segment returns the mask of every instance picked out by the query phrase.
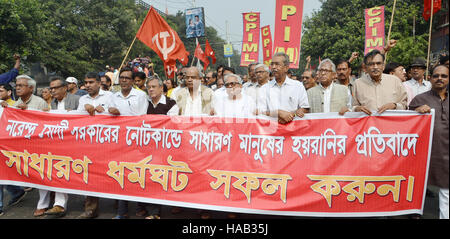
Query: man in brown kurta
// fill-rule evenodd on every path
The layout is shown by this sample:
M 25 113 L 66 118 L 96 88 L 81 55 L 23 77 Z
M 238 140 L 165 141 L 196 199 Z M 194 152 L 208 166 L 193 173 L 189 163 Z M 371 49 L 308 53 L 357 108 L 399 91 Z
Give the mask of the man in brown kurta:
M 430 81 L 432 86 L 431 90 L 418 95 L 412 100 L 408 109 L 415 110 L 420 113 L 429 113 L 433 108 L 435 111 L 435 118 L 433 134 L 432 145 L 430 168 L 428 179 L 428 184 L 440 187 L 439 197 L 440 219 L 449 219 L 449 148 L 449 99 L 448 94 L 449 68 L 443 65 L 439 65 L 433 69 L 432 77 Z
M 405 110 L 407 105 L 407 94 L 402 84 L 401 80 L 394 76 L 383 74 L 384 66 L 384 56 L 378 50 L 374 50 L 366 55 L 364 58 L 364 62 L 366 66 L 367 73 L 354 82 L 353 97 L 352 106 L 353 104 L 353 111 L 358 112 L 363 112 L 371 116 L 372 111 L 376 111 L 380 114 L 387 110 Z

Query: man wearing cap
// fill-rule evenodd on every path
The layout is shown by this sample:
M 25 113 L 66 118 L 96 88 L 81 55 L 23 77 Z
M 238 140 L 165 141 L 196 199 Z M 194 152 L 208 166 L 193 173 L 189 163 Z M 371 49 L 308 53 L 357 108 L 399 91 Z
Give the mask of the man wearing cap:
M 411 89 L 412 93 L 412 97 L 414 97 L 419 94 L 421 94 L 430 90 L 431 88 L 431 83 L 428 81 L 424 79 L 424 74 L 426 70 L 426 60 L 422 58 L 415 58 L 410 67 L 411 67 L 412 79 L 409 80 L 404 83 Z
M 82 96 L 88 94 L 86 91 L 78 88 L 78 80 L 74 77 L 68 77 L 66 80 L 67 84 L 68 92 L 74 95 Z

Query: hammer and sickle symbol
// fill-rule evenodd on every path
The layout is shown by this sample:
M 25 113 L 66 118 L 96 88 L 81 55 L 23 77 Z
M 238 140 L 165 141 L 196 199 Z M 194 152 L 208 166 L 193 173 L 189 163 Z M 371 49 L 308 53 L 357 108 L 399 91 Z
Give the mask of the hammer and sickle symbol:
M 175 46 L 175 37 L 173 31 L 171 31 L 172 36 L 173 40 L 172 45 L 169 47 L 167 47 L 167 38 L 170 37 L 170 34 L 166 31 L 158 33 L 157 34 L 153 36 L 152 41 L 154 44 L 156 40 L 156 43 L 157 47 L 163 55 L 164 60 L 167 60 L 168 54 L 174 50 Z M 158 37 L 159 34 L 159 38 L 162 38 L 163 40 L 163 47 L 161 47 Z

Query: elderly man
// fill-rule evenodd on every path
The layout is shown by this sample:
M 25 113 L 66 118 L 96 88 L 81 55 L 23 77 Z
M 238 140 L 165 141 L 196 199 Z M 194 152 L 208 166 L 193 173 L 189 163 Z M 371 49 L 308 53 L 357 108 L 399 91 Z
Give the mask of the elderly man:
M 305 70 L 301 76 L 301 81 L 303 84 L 306 90 L 307 90 L 316 86 L 317 85 L 316 80 L 316 74 L 314 70 Z
M 201 73 L 195 66 L 187 68 L 184 76 L 186 87 L 179 90 L 176 99 L 177 104 L 179 108 L 179 115 L 198 116 L 204 114 L 211 114 L 212 105 L 213 91 L 209 88 L 201 84 Z
M 449 132 L 449 94 L 448 90 L 449 78 L 449 68 L 444 65 L 438 65 L 433 69 L 430 82 L 431 82 L 431 90 L 416 96 L 410 104 L 409 109 L 414 110 L 420 113 L 430 113 L 432 108 L 435 110 L 434 125 L 432 144 L 430 167 L 428 182 L 430 184 L 440 188 L 439 197 L 439 201 L 440 219 L 449 219 Z
M 429 81 L 425 80 L 424 74 L 426 70 L 426 60 L 422 58 L 415 58 L 410 66 L 411 68 L 412 79 L 409 80 L 405 82 L 405 85 L 409 86 L 412 92 L 412 97 L 414 97 L 419 94 L 429 91 L 431 88 L 431 84 Z
M 152 114 L 173 115 L 177 115 L 179 110 L 175 100 L 167 97 L 163 94 L 164 92 L 163 81 L 157 76 L 152 76 L 148 78 L 146 85 L 149 97 L 149 102 L 147 112 L 147 114 Z
M 407 94 L 402 84 L 401 80 L 394 76 L 386 74 L 383 74 L 384 66 L 384 56 L 377 50 L 373 50 L 364 57 L 364 63 L 367 74 L 363 74 L 363 76 L 355 81 L 354 86 L 354 93 L 352 103 L 353 111 L 358 112 L 363 112 L 371 116 L 373 110 L 380 114 L 387 110 L 405 110 L 407 105 Z
M 48 107 L 47 103 L 40 97 L 33 94 L 36 88 L 36 81 L 30 77 L 26 75 L 20 75 L 16 77 L 16 93 L 19 98 L 15 103 L 14 106 L 23 110 L 28 109 L 48 111 Z M 8 105 L 5 101 L 0 104 L 4 107 L 8 107 Z
M 260 63 L 255 62 L 248 65 L 248 79 L 250 80 L 243 84 L 243 88 L 244 90 L 248 88 L 249 87 L 253 87 L 257 84 L 256 73 L 255 75 L 256 66 Z
M 258 103 L 258 111 L 264 114 L 274 117 L 278 117 L 279 123 L 285 124 L 291 122 L 295 116 L 302 117 L 308 112 L 309 106 L 307 95 L 303 84 L 298 81 L 295 81 L 286 76 L 289 68 L 289 57 L 286 53 L 279 52 L 274 55 L 270 66 L 274 77 L 272 81 L 263 86 L 263 91 Z
M 252 116 L 256 109 L 255 101 L 251 99 L 248 95 L 242 93 L 242 80 L 239 75 L 233 74 L 228 74 L 224 76 L 224 77 L 227 96 L 219 99 L 218 101 L 214 102 L 214 111 L 216 115 L 223 117 L 229 117 L 233 118 L 246 117 Z
M 324 59 L 320 64 L 318 68 L 318 77 L 319 85 L 312 88 L 308 89 L 307 93 L 308 97 L 308 101 L 310 105 L 310 113 L 318 113 L 338 112 L 341 116 L 351 108 L 351 97 L 350 93 L 348 89 L 345 85 L 341 85 L 332 83 L 336 76 L 336 68 L 333 62 L 329 59 Z
M 53 99 L 51 103 L 51 109 L 54 110 L 66 111 L 75 110 L 78 108 L 80 96 L 71 94 L 67 91 L 68 89 L 68 85 L 67 81 L 62 80 L 62 78 L 58 76 L 55 76 L 50 79 L 50 89 Z
M 256 84 L 252 85 L 254 86 L 249 87 L 244 90 L 246 95 L 250 96 L 253 101 L 252 103 L 253 103 L 257 104 L 261 90 L 261 89 L 265 84 L 269 82 L 270 78 L 270 70 L 268 66 L 264 64 L 257 64 L 255 67 L 254 71 L 256 80 Z

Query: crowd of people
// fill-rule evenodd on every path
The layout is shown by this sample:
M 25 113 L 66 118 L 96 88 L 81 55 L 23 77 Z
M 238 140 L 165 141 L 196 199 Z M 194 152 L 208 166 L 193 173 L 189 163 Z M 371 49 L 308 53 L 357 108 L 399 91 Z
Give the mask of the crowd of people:
M 87 112 L 91 116 L 102 113 L 108 113 L 114 115 L 137 115 L 154 114 L 196 116 L 209 115 L 231 117 L 251 117 L 257 115 L 273 117 L 281 124 L 286 124 L 298 117 L 303 117 L 309 113 L 319 113 L 338 112 L 341 116 L 348 112 L 362 112 L 368 115 L 381 114 L 387 110 L 414 110 L 420 113 L 429 113 L 431 109 L 435 109 L 435 117 L 430 169 L 428 183 L 439 188 L 440 218 L 449 218 L 448 203 L 448 184 L 449 156 L 448 152 L 449 106 L 448 92 L 449 60 L 448 56 L 442 56 L 439 63 L 431 67 L 429 80 L 425 78 L 426 62 L 423 58 L 416 58 L 408 66 L 393 62 L 385 64 L 385 53 L 374 50 L 364 56 L 359 77 L 352 77 L 351 61 L 359 57 L 355 54 L 348 60 L 341 60 L 334 62 L 329 59 L 322 60 L 316 70 L 311 70 L 308 66 L 298 79 L 289 69 L 289 56 L 284 53 L 275 53 L 269 66 L 255 62 L 249 65 L 247 77 L 236 74 L 234 69 L 226 66 L 218 66 L 216 70 L 204 73 L 196 67 L 184 67 L 178 70 L 176 79 L 162 79 L 152 71 L 145 71 L 136 64 L 127 65 L 118 71 L 110 68 L 105 72 L 87 72 L 82 84 L 74 77 L 51 77 L 49 87 L 41 90 L 42 97 L 36 96 L 36 81 L 28 75 L 19 75 L 20 56 L 14 56 L 17 63 L 11 71 L 0 75 L 0 94 L 2 107 L 15 107 L 25 110 L 30 109 L 47 111 L 54 110 Z M 68 194 L 39 189 L 39 199 L 33 216 L 38 217 L 44 215 L 64 216 L 69 198 Z M 98 198 L 87 196 L 85 203 L 85 211 L 79 218 L 93 218 L 98 216 Z M 11 196 L 11 201 L 6 205 L 15 205 L 26 195 L 25 188 L 5 184 L 5 189 Z M 137 215 L 152 219 L 160 218 L 159 212 L 147 213 L 145 203 L 138 203 Z M 128 218 L 128 201 L 118 201 L 117 219 Z M 0 216 L 3 208 L 3 186 L 0 184 Z M 9 82 L 15 79 L 15 96 Z M 117 76 L 119 84 L 115 88 L 113 82 Z M 54 197 L 54 203 L 50 206 L 50 197 Z

